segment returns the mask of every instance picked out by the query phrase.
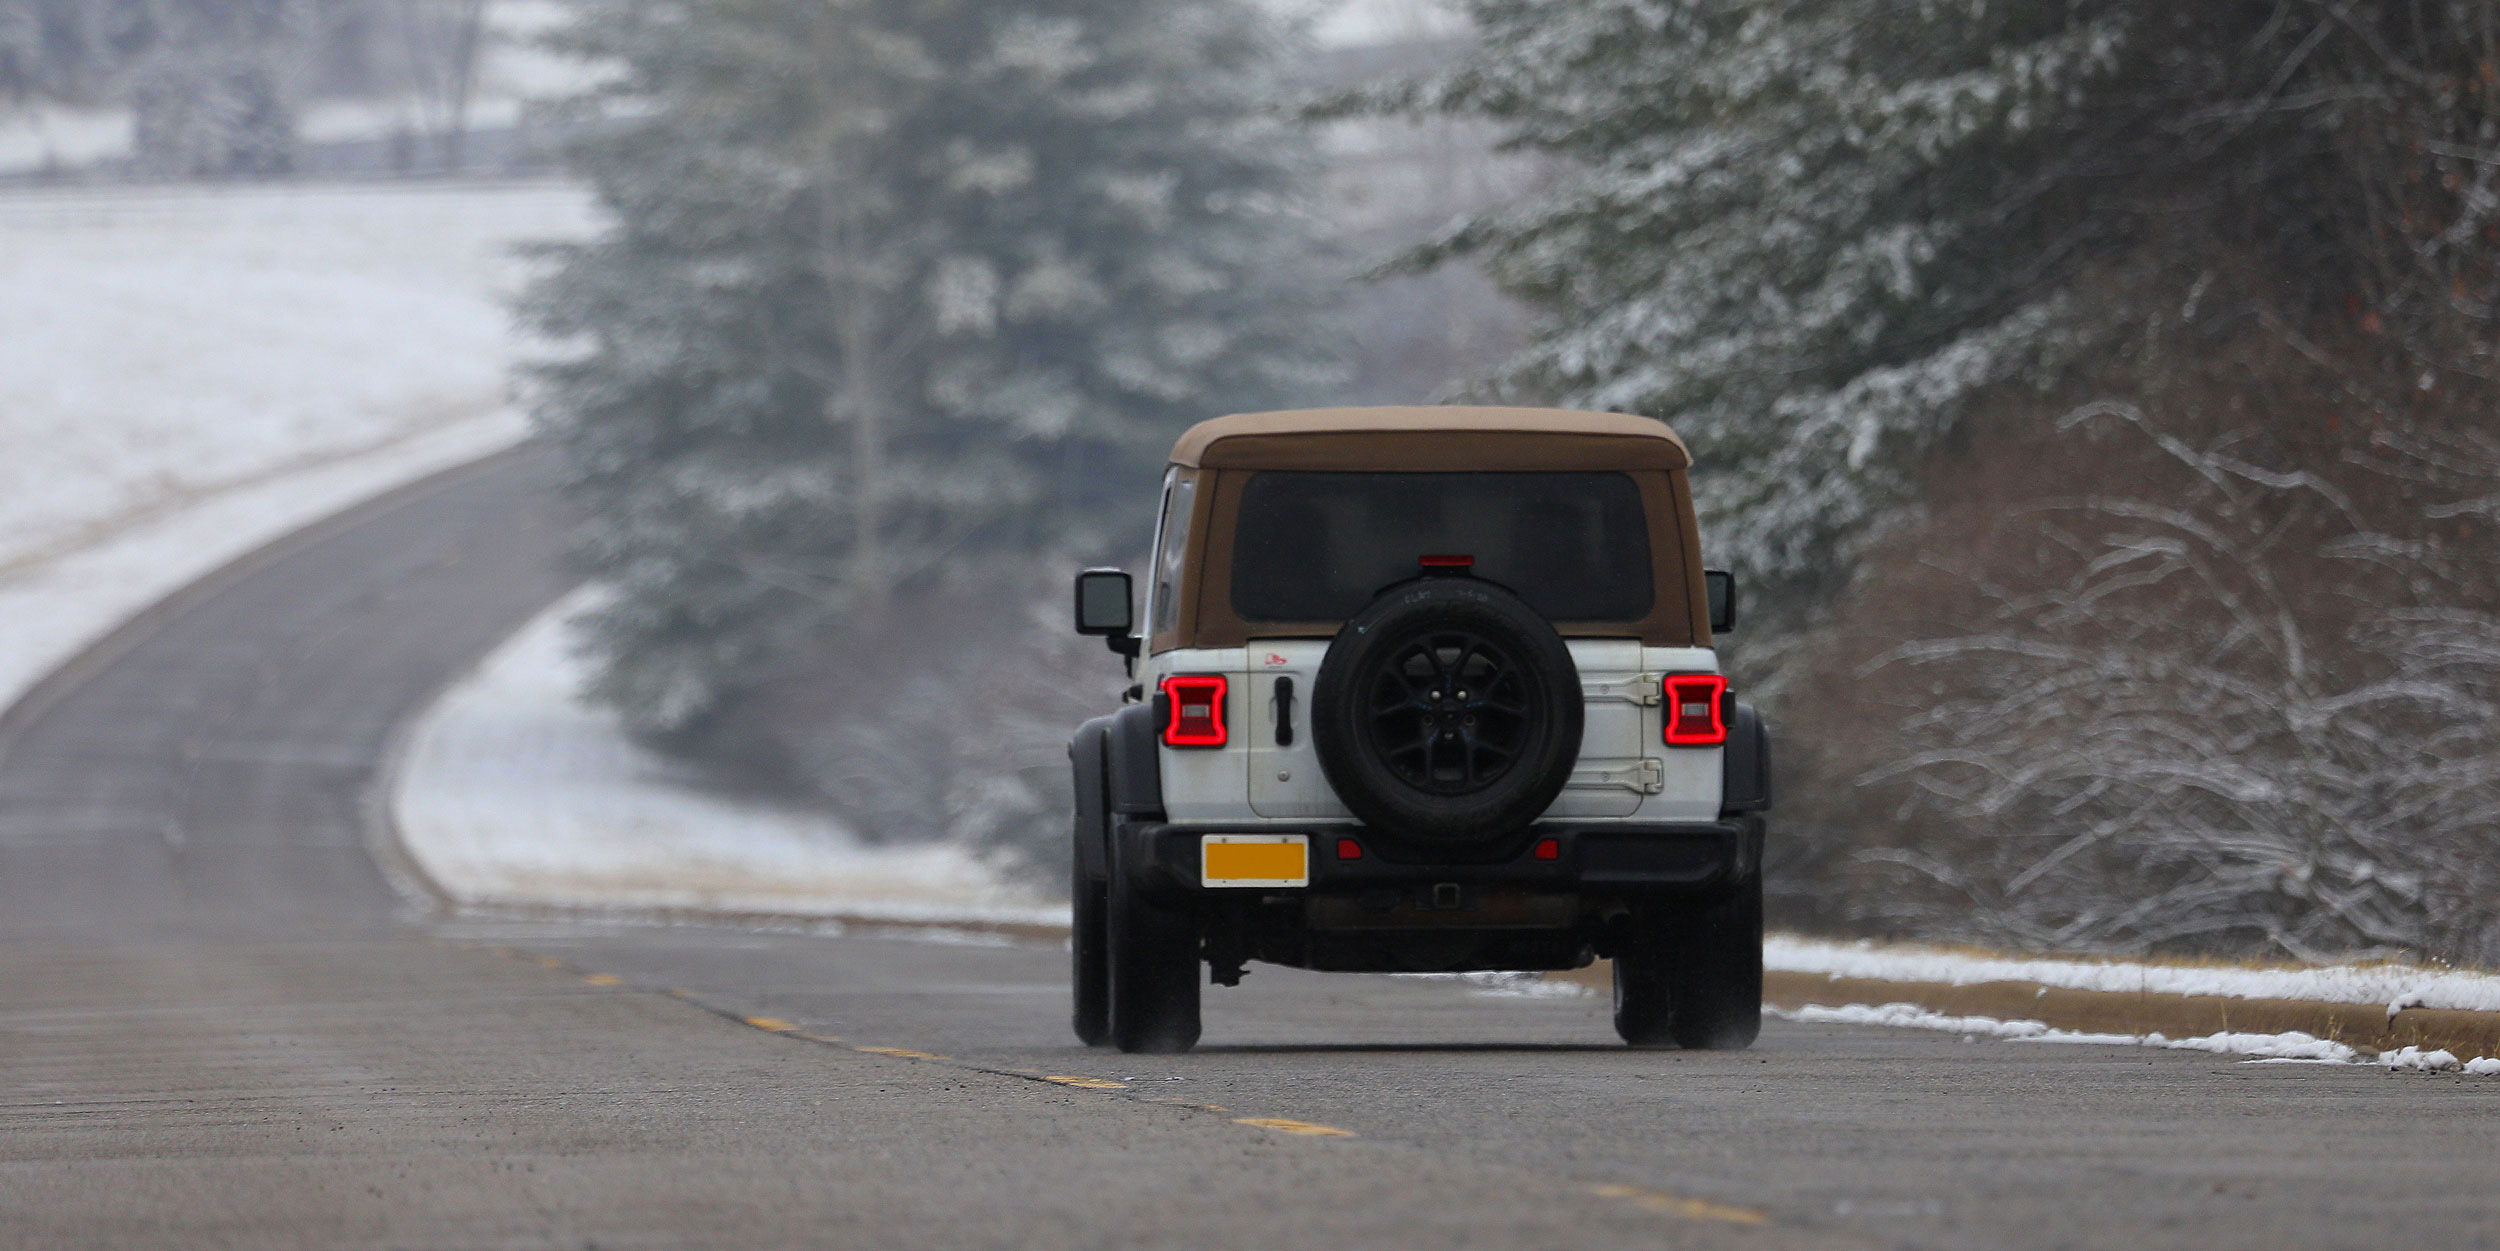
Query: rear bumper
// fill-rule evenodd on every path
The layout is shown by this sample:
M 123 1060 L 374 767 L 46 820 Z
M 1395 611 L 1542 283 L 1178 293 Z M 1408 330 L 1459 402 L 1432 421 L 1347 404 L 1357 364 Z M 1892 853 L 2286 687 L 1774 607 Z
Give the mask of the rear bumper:
M 1340 825 L 1123 823 L 1113 834 L 1122 841 L 1118 861 L 1132 873 L 1135 886 L 1153 893 L 1248 898 L 1263 894 L 1334 894 L 1456 886 L 1465 890 L 1512 889 L 1551 894 L 1647 895 L 1700 893 L 1751 877 L 1759 869 L 1764 823 L 1757 817 L 1703 823 L 1607 823 L 1539 825 L 1518 841 L 1516 853 L 1476 862 L 1452 863 L 1402 848 L 1358 826 Z M 1200 851 L 1205 834 L 1302 834 L 1310 839 L 1310 883 L 1302 888 L 1208 887 L 1202 884 Z M 1363 848 L 1360 858 L 1346 859 L 1337 854 L 1340 839 L 1352 839 Z M 1538 858 L 1535 849 L 1549 838 L 1556 845 L 1553 859 Z

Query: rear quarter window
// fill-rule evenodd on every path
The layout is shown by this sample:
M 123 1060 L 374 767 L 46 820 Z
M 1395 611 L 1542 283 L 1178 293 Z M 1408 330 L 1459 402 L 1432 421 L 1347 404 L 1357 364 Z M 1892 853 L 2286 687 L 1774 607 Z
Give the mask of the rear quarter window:
M 1188 551 L 1197 477 L 1176 471 L 1169 475 L 1163 513 L 1158 528 L 1156 549 L 1152 561 L 1150 599 L 1152 606 L 1151 631 L 1161 633 L 1173 629 L 1178 622 L 1180 589 Z
M 1389 585 L 1417 576 L 1421 556 L 1469 555 L 1475 575 L 1506 586 L 1549 621 L 1633 622 L 1648 616 L 1654 597 L 1648 530 L 1640 490 L 1630 475 L 1613 472 L 1466 473 L 1266 471 L 1252 475 L 1243 488 L 1236 529 L 1230 591 L 1236 614 L 1251 622 L 1326 622 L 1350 618 Z

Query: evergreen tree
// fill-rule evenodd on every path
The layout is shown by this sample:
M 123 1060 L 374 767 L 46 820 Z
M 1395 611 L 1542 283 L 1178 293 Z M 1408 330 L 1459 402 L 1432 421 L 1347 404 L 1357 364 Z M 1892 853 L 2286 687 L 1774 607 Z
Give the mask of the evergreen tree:
M 1080 530 L 1106 493 L 1151 480 L 1151 458 L 1179 427 L 1212 411 L 1265 404 L 1313 376 L 1299 201 L 1307 171 L 1298 138 L 1266 110 L 1287 33 L 1250 0 L 629 0 L 585 9 L 565 42 L 622 70 L 590 106 L 601 117 L 577 155 L 614 224 L 597 242 L 555 250 L 559 266 L 526 301 L 537 325 L 580 350 L 542 369 L 541 426 L 564 446 L 588 523 L 582 552 L 619 597 L 588 624 L 605 665 L 599 691 L 646 731 L 686 728 L 822 630 L 877 613 L 890 595 L 974 551 L 1031 544 Z
M 1554 155 L 1565 174 L 1532 200 L 1455 226 L 1402 260 L 1410 268 L 1470 256 L 1541 315 L 1536 342 L 1476 389 L 1667 418 L 1697 449 L 1706 532 L 1716 547 L 1734 547 L 1753 577 L 1796 581 L 1831 572 L 1840 547 L 1895 497 L 1903 472 L 1937 436 L 1959 397 L 2054 362 L 2073 342 L 2069 308 L 2043 274 L 2006 260 L 2039 258 L 2063 221 L 2047 165 L 2087 119 L 2088 90 L 2114 70 L 2128 25 L 2106 4 L 2019 0 L 1474 0 L 1481 41 L 1471 58 L 1436 77 L 1368 98 L 1365 104 L 1485 115 L 1508 125 L 1510 146 Z
M 1534 346 L 1475 385 L 1480 392 L 1647 414 L 1671 421 L 1695 446 L 1706 533 L 1757 577 L 1805 593 L 1835 588 L 1858 546 L 1909 500 L 1919 466 L 1977 396 L 2012 380 L 2053 381 L 2062 368 L 2107 360 L 2121 326 L 2169 316 L 2259 320 L 2284 329 L 2370 318 L 2446 324 L 2447 356 L 2485 360 L 2490 316 L 2473 247 L 2494 212 L 2489 132 L 2478 96 L 2494 82 L 2494 6 L 2480 0 L 1468 0 L 1482 37 L 1472 54 L 1439 75 L 1344 101 L 1339 108 L 1430 109 L 1498 120 L 1513 147 L 1555 157 L 1554 185 L 1525 202 L 1454 225 L 1398 262 L 1409 269 L 1472 258 L 1541 315 Z M 2423 346 L 2403 372 L 2407 381 L 2447 369 Z M 2245 276 L 2210 291 L 2218 267 Z

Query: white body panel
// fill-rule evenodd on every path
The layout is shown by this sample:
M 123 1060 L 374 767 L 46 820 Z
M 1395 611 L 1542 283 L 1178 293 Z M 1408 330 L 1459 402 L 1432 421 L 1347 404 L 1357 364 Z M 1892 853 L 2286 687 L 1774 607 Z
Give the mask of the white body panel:
M 1220 749 L 1160 749 L 1165 811 L 1173 821 L 1261 824 L 1354 820 L 1326 782 L 1310 736 L 1310 694 L 1329 643 L 1322 639 L 1255 641 L 1248 649 L 1173 650 L 1150 657 L 1142 674 L 1150 691 L 1170 674 L 1223 674 L 1234 684 L 1228 700 L 1228 743 Z M 1579 671 L 1586 705 L 1582 756 L 1565 790 L 1544 815 L 1581 821 L 1696 822 L 1718 819 L 1721 797 L 1721 748 L 1665 748 L 1658 683 L 1669 672 L 1718 672 L 1716 653 L 1707 648 L 1648 648 L 1630 640 L 1575 639 L 1567 642 Z M 1292 742 L 1277 743 L 1278 678 L 1292 681 Z

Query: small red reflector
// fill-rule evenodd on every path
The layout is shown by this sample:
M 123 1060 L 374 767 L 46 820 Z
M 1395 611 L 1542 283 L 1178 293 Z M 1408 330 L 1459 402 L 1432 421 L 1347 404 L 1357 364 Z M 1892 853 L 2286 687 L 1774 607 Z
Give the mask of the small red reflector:
M 1551 861 L 1559 859 L 1559 844 L 1557 839 L 1547 838 L 1536 843 L 1533 850 L 1533 855 L 1536 860 Z
M 1426 569 L 1471 568 L 1474 562 L 1473 556 L 1468 554 L 1436 554 L 1419 556 L 1419 566 Z
M 1220 675 L 1174 675 L 1164 679 L 1161 688 L 1170 710 L 1163 737 L 1166 745 L 1177 747 L 1222 747 L 1229 741 L 1224 713 L 1227 679 Z
M 1340 838 L 1336 845 L 1336 857 L 1341 860 L 1358 860 L 1363 858 L 1363 850 L 1358 841 L 1350 838 Z
M 1725 744 L 1728 734 L 1722 709 L 1728 681 L 1720 674 L 1673 674 L 1664 678 L 1662 693 L 1664 698 L 1663 741 L 1670 746 L 1711 746 Z

